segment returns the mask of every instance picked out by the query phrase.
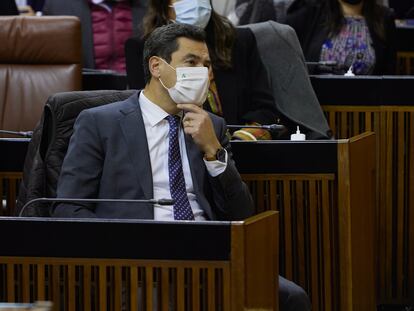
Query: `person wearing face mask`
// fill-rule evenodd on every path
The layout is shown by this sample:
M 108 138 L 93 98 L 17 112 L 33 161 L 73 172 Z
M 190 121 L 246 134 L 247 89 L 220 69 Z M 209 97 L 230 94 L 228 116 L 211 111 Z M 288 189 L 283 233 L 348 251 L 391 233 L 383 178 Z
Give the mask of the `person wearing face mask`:
M 82 43 L 83 67 L 90 69 L 112 70 L 121 73 L 125 73 L 125 57 L 124 46 L 126 39 L 133 35 L 139 34 L 138 26 L 144 15 L 146 10 L 146 0 L 72 0 L 68 1 L 56 0 L 45 0 L 42 15 L 71 15 L 76 16 L 80 19 L 82 27 Z
M 171 23 L 191 24 L 205 29 L 207 37 L 207 43 L 212 63 L 212 69 L 210 73 L 210 88 L 204 107 L 207 110 L 224 118 L 228 124 L 273 124 L 281 121 L 293 130 L 294 126 L 277 111 L 267 78 L 267 73 L 262 63 L 256 46 L 256 42 L 253 33 L 248 29 L 235 29 L 228 19 L 217 14 L 212 7 L 210 0 L 150 0 L 143 24 L 143 34 L 129 39 L 125 44 L 127 67 L 127 78 L 130 89 L 142 89 L 145 85 L 143 67 L 140 60 L 145 39 L 155 29 L 160 26 Z M 268 131 L 257 129 L 243 129 L 233 133 L 233 139 L 255 140 L 272 138 Z
M 240 220 L 253 215 L 253 202 L 247 187 L 242 181 L 233 161 L 223 119 L 203 110 L 200 106 L 206 98 L 209 83 L 208 72 L 211 63 L 203 30 L 197 27 L 181 24 L 170 24 L 155 30 L 147 39 L 144 49 L 144 64 L 145 76 L 148 81 L 145 88 L 126 100 L 82 111 L 76 120 L 67 153 L 62 166 L 57 188 L 57 197 L 72 198 L 154 199 L 171 198 L 175 200 L 174 206 L 166 206 L 147 204 L 104 203 L 94 204 L 59 204 L 53 207 L 52 216 L 57 217 L 152 219 L 161 221 L 186 220 Z
M 155 29 L 148 37 L 143 49 L 145 88 L 124 101 L 85 110 L 78 116 L 59 178 L 56 197 L 67 198 L 117 198 L 130 199 L 171 198 L 175 200 L 174 206 L 165 206 L 145 204 L 105 203 L 86 205 L 61 203 L 53 207 L 52 216 L 57 217 L 154 219 L 159 220 L 242 220 L 254 214 L 253 202 L 247 186 L 243 183 L 233 160 L 224 119 L 200 108 L 206 98 L 210 81 L 208 73 L 211 63 L 204 32 L 201 28 L 186 24 L 172 23 Z M 279 283 L 282 310 L 301 311 L 311 310 L 309 300 L 303 290 L 293 283 L 281 277 Z
M 326 61 L 334 61 L 338 64 L 333 69 L 333 73 L 342 74 L 351 69 L 354 74 L 361 75 L 382 75 L 395 73 L 396 65 L 395 21 L 389 9 L 381 5 L 377 4 L 376 0 L 295 0 L 288 10 L 286 23 L 295 29 L 302 47 L 306 60 L 311 62 Z M 317 67 L 315 73 L 320 73 Z

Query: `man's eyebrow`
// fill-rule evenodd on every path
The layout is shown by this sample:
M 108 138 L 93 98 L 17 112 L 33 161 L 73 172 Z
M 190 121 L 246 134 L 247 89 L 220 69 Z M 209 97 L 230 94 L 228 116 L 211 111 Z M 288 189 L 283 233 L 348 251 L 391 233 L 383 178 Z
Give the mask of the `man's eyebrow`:
M 187 53 L 189 54 L 184 55 L 182 59 L 184 60 L 191 59 L 197 59 L 197 60 L 201 59 L 201 57 L 192 53 Z
M 187 53 L 189 54 L 184 55 L 182 59 L 183 61 L 190 60 L 197 60 L 197 61 L 201 60 L 201 57 L 192 53 Z M 206 63 L 210 65 L 211 63 L 211 62 L 210 58 L 207 59 L 203 62 Z

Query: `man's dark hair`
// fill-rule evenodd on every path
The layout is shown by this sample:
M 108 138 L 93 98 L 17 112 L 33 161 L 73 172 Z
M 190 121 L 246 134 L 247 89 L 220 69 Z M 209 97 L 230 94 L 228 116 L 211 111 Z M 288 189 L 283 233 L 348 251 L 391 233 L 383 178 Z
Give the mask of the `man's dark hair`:
M 236 29 L 227 18 L 217 13 L 213 8 L 210 19 L 205 29 L 206 35 L 206 41 L 209 51 L 209 55 L 214 69 L 230 69 L 233 65 L 233 49 L 236 38 Z M 170 0 L 152 0 L 148 2 L 148 8 L 143 20 L 144 38 L 148 37 L 156 28 L 170 23 L 171 18 L 170 15 L 171 11 Z M 322 0 L 314 0 L 318 2 Z
M 159 56 L 169 63 L 170 63 L 172 54 L 179 49 L 178 38 L 182 37 L 201 42 L 205 42 L 205 33 L 202 28 L 186 24 L 170 23 L 170 24 L 156 28 L 147 38 L 144 45 L 143 56 L 143 60 L 144 76 L 146 84 L 148 84 L 151 78 L 151 74 L 149 68 L 149 59 L 153 56 Z

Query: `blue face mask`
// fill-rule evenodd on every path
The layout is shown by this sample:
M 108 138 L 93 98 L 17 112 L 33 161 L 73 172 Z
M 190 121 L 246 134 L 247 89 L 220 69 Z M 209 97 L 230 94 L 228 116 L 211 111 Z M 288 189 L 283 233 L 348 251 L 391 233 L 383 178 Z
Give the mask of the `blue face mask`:
M 175 10 L 176 16 L 175 20 L 177 23 L 188 24 L 204 28 L 206 27 L 210 19 L 212 8 L 209 0 L 181 0 L 174 3 L 173 6 Z

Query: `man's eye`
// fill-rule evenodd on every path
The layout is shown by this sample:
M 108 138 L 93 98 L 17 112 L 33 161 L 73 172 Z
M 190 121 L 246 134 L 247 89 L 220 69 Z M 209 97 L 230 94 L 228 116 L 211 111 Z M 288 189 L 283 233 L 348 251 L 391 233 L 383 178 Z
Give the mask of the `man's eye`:
M 193 60 L 188 60 L 187 63 L 192 66 L 195 66 L 196 64 L 197 63 Z

